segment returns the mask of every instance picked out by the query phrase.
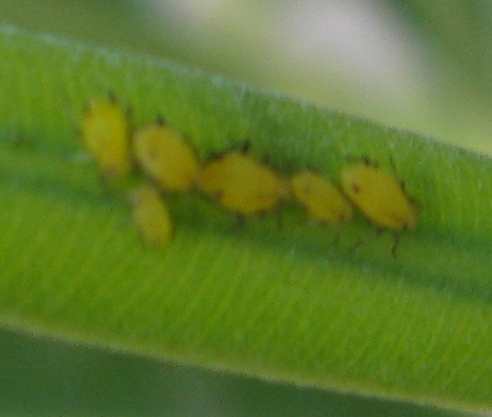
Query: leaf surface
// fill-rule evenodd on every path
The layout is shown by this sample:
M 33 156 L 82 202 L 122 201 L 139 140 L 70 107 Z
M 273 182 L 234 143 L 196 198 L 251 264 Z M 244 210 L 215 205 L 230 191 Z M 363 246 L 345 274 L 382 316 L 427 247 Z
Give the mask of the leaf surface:
M 5 325 L 76 341 L 285 382 L 399 398 L 464 409 L 490 408 L 492 395 L 492 277 L 491 239 L 492 163 L 487 158 L 414 135 L 262 91 L 195 70 L 156 60 L 84 46 L 50 37 L 29 35 L 5 26 L 0 31 L 0 247 L 0 320 Z M 282 226 L 279 231 L 275 215 L 249 219 L 239 227 L 236 218 L 196 192 L 168 198 L 177 228 L 173 244 L 164 251 L 143 244 L 130 224 L 128 203 L 119 190 L 101 185 L 96 168 L 79 157 L 84 148 L 76 130 L 86 102 L 111 90 L 130 109 L 135 128 L 161 115 L 188 138 L 202 160 L 249 140 L 251 156 L 266 161 L 285 177 L 308 168 L 323 172 L 337 183 L 348 156 L 367 156 L 391 172 L 393 162 L 408 193 L 420 206 L 418 229 L 402 233 L 396 259 L 390 255 L 391 235 L 374 236 L 374 228 L 359 215 L 341 228 L 337 243 L 334 228 L 310 224 L 302 210 L 292 205 L 282 208 Z M 358 250 L 350 249 L 363 240 Z

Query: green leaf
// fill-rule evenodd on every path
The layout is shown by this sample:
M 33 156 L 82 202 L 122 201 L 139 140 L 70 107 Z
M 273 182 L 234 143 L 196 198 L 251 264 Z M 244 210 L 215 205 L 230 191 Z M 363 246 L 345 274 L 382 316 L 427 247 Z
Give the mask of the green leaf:
M 261 91 L 219 77 L 164 62 L 79 45 L 45 36 L 32 36 L 4 26 L 0 32 L 0 251 L 0 319 L 4 325 L 76 341 L 285 382 L 397 398 L 463 409 L 490 408 L 492 401 L 492 270 L 491 243 L 492 162 L 487 158 L 410 134 Z M 391 257 L 392 236 L 374 237 L 374 228 L 359 215 L 341 229 L 338 244 L 333 228 L 311 225 L 301 210 L 291 205 L 282 209 L 283 227 L 278 231 L 275 215 L 250 219 L 239 228 L 234 217 L 197 193 L 168 198 L 177 228 L 173 244 L 163 251 L 141 243 L 129 220 L 129 206 L 118 190 L 101 186 L 96 168 L 78 158 L 83 149 L 76 127 L 84 105 L 91 98 L 104 96 L 111 89 L 131 109 L 135 126 L 154 120 L 159 113 L 187 136 L 202 159 L 242 142 L 250 141 L 252 156 L 263 159 L 286 176 L 309 167 L 324 172 L 336 182 L 348 156 L 368 156 L 390 171 L 393 162 L 408 192 L 420 204 L 419 227 L 413 232 L 402 232 L 396 258 Z

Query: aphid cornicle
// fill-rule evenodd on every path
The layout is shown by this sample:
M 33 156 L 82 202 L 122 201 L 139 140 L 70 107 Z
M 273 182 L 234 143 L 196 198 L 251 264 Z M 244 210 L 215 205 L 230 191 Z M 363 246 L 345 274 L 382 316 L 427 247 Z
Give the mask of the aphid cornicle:
M 124 110 L 120 107 L 114 98 L 111 97 L 105 100 L 99 99 L 90 101 L 87 106 L 80 125 L 81 134 L 87 150 L 94 159 L 105 177 L 114 179 L 121 178 L 128 174 L 132 167 L 130 149 L 127 117 Z
M 205 193 L 217 199 L 223 207 L 240 216 L 264 214 L 277 208 L 281 202 L 289 197 L 289 187 L 287 182 L 273 170 L 265 164 L 257 161 L 247 154 L 247 144 L 242 151 L 232 151 L 216 156 L 203 166 L 199 180 L 199 186 Z
M 165 124 L 162 120 L 158 120 L 157 123 L 147 125 L 137 130 L 134 135 L 133 140 L 133 146 L 134 158 L 145 174 L 155 181 L 157 185 L 165 191 L 174 192 L 184 192 L 190 189 L 195 185 L 200 169 L 200 164 L 194 150 L 180 133 L 171 127 Z
M 158 246 L 163 247 L 167 246 L 172 238 L 174 228 L 171 216 L 164 199 L 157 189 L 153 186 L 148 184 L 141 184 L 130 192 L 130 198 L 132 205 L 132 220 L 140 235 L 145 242 Z
M 326 178 L 322 175 L 309 170 L 294 175 L 291 179 L 292 194 L 295 200 L 306 209 L 310 218 L 317 221 L 327 224 L 331 224 L 346 221 L 352 216 L 352 209 L 351 205 L 338 189 Z
M 402 184 L 395 177 L 384 171 L 377 165 L 365 159 L 363 163 L 352 164 L 344 168 L 341 173 L 341 183 L 343 191 L 356 207 L 375 225 L 378 230 L 387 230 L 393 232 L 394 238 L 391 254 L 396 255 L 396 250 L 399 240 L 399 231 L 416 228 L 417 222 L 417 210 L 406 195 Z

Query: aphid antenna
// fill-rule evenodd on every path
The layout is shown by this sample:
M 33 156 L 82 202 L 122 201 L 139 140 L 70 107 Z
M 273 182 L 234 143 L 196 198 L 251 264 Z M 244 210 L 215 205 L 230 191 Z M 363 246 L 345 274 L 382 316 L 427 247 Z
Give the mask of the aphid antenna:
M 420 211 L 422 207 L 422 204 L 417 200 L 413 197 L 408 195 L 408 192 L 406 188 L 406 183 L 402 180 L 400 178 L 398 170 L 395 163 L 394 156 L 392 153 L 390 156 L 390 164 L 395 175 L 403 191 L 406 195 L 408 199 L 417 210 Z
M 370 166 L 378 168 L 379 164 L 374 160 L 370 158 L 366 155 L 362 156 L 355 156 L 351 154 L 349 154 L 344 158 L 346 163 L 347 162 L 361 162 L 368 166 Z
M 399 172 L 397 168 L 393 154 L 390 154 L 390 159 L 389 157 L 390 163 L 390 165 L 395 176 L 398 179 L 403 190 L 405 190 L 405 186 L 403 181 L 399 179 L 400 177 Z
M 227 153 L 235 151 L 244 154 L 248 153 L 250 149 L 250 140 L 247 140 L 243 142 L 241 141 L 230 138 L 228 138 L 229 146 L 222 150 L 213 152 L 209 155 L 216 157 L 220 157 L 226 154 Z
M 62 88 L 62 93 L 61 100 L 63 104 L 63 110 L 67 113 L 67 117 L 71 120 L 72 123 L 78 125 L 81 116 L 74 111 L 73 103 L 70 101 L 68 92 L 66 87 Z M 89 109 L 89 105 L 88 102 L 85 102 L 82 108 L 83 115 L 87 113 Z M 81 132 L 76 132 L 79 133 Z
M 118 104 L 118 95 L 117 95 L 114 87 L 109 87 L 102 84 L 96 81 L 95 85 L 95 89 L 98 93 L 99 94 L 104 94 L 109 101 L 113 104 Z
M 411 196 L 407 196 L 407 197 L 415 209 L 419 212 L 421 211 L 423 206 L 421 202 L 416 199 L 415 197 Z M 405 192 L 407 191 L 404 188 Z
M 264 155 L 263 157 L 262 155 L 261 162 L 267 165 L 270 165 L 271 161 L 271 159 L 269 155 Z
M 363 161 L 366 165 L 371 166 L 377 168 L 379 168 L 379 164 L 374 160 L 370 159 L 368 156 L 364 156 L 363 159 Z
M 390 164 L 395 175 L 395 176 L 398 180 L 401 187 L 403 191 L 407 194 L 406 185 L 404 181 L 399 178 L 401 178 L 397 169 L 393 154 L 391 154 L 390 157 Z M 412 203 L 414 203 L 413 199 L 412 198 L 407 196 Z

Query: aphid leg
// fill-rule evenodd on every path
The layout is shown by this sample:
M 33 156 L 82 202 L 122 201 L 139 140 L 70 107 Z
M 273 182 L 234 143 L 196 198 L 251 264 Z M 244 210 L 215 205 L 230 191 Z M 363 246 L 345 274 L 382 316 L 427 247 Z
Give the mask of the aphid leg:
M 143 231 L 139 230 L 137 232 L 138 239 L 140 242 L 142 246 L 149 248 L 155 248 L 158 246 L 156 242 L 150 241 L 147 239 L 146 238 Z
M 163 115 L 162 114 L 158 114 L 156 118 L 156 124 L 160 126 L 165 126 L 167 123 Z
M 72 124 L 77 125 L 79 124 L 81 115 L 78 110 L 74 108 L 73 100 L 70 99 L 70 95 L 66 89 L 67 88 L 63 88 L 61 99 L 63 106 L 64 112 L 67 117 L 71 122 Z M 89 102 L 82 103 L 82 115 L 87 115 L 90 109 Z M 79 135 L 79 132 L 76 133 Z
M 208 155 L 208 159 L 211 160 L 216 160 L 224 157 L 225 153 L 224 151 L 213 151 Z
M 353 252 L 368 241 L 372 239 L 372 236 L 368 236 L 367 238 L 363 239 L 362 239 L 350 248 L 349 247 L 349 252 Z M 375 231 L 376 238 L 380 236 L 383 232 L 385 230 L 378 228 L 376 228 Z
M 223 158 L 230 151 L 237 151 L 243 154 L 246 154 L 249 150 L 250 146 L 250 142 L 248 141 L 242 142 L 232 141 L 231 139 L 231 144 L 227 149 L 219 151 L 213 151 L 209 154 L 208 159 L 213 160 L 217 160 Z
M 368 240 L 369 239 L 363 239 L 361 240 L 352 246 L 348 249 L 349 253 L 353 253 L 354 252 Z
M 268 165 L 270 164 L 270 157 L 267 155 L 266 155 L 262 157 L 261 160 L 263 164 Z
M 113 89 L 109 89 L 107 95 L 108 101 L 113 104 L 118 104 L 118 101 L 117 96 L 114 90 Z
M 109 186 L 109 182 L 107 177 L 101 173 L 98 172 L 97 174 L 97 178 L 99 185 L 100 186 L 102 190 L 108 191 L 110 187 Z
M 128 106 L 129 107 L 126 107 L 124 111 L 125 117 L 129 120 L 133 119 L 133 111 L 132 107 Z
M 176 233 L 176 228 L 175 224 L 172 224 L 171 227 L 170 234 L 170 238 L 173 239 L 175 237 Z
M 229 138 L 229 146 L 224 149 L 225 150 L 220 151 L 216 151 L 211 154 L 212 156 L 216 157 L 220 157 L 230 152 L 234 152 L 235 151 L 243 154 L 247 154 L 249 152 L 250 148 L 250 140 L 246 140 L 243 142 Z
M 283 219 L 281 211 L 278 208 L 276 211 L 275 209 L 275 214 L 277 222 L 277 227 L 279 231 L 283 229 Z
M 237 145 L 239 145 L 239 149 L 241 153 L 246 154 L 247 154 L 250 149 L 250 146 L 251 144 L 249 140 L 246 140 L 246 141 L 240 144 Z
M 239 229 L 244 227 L 245 221 L 245 216 L 241 214 L 236 214 L 236 228 Z
M 335 233 L 334 240 L 334 245 L 337 246 L 339 242 L 341 234 L 341 230 L 340 226 L 335 226 L 334 229 Z
M 400 235 L 398 232 L 394 232 L 393 234 L 392 232 L 393 238 L 393 243 L 391 247 L 391 253 L 394 258 L 396 258 L 396 254 L 400 239 Z
M 380 166 L 379 165 L 376 161 L 371 159 L 366 155 L 358 157 L 351 154 L 350 154 L 345 157 L 345 162 L 352 163 L 357 162 L 361 162 L 366 165 L 378 168 Z
M 83 105 L 83 106 L 82 110 L 84 115 L 87 115 L 90 111 L 91 107 L 89 102 L 85 102 Z

